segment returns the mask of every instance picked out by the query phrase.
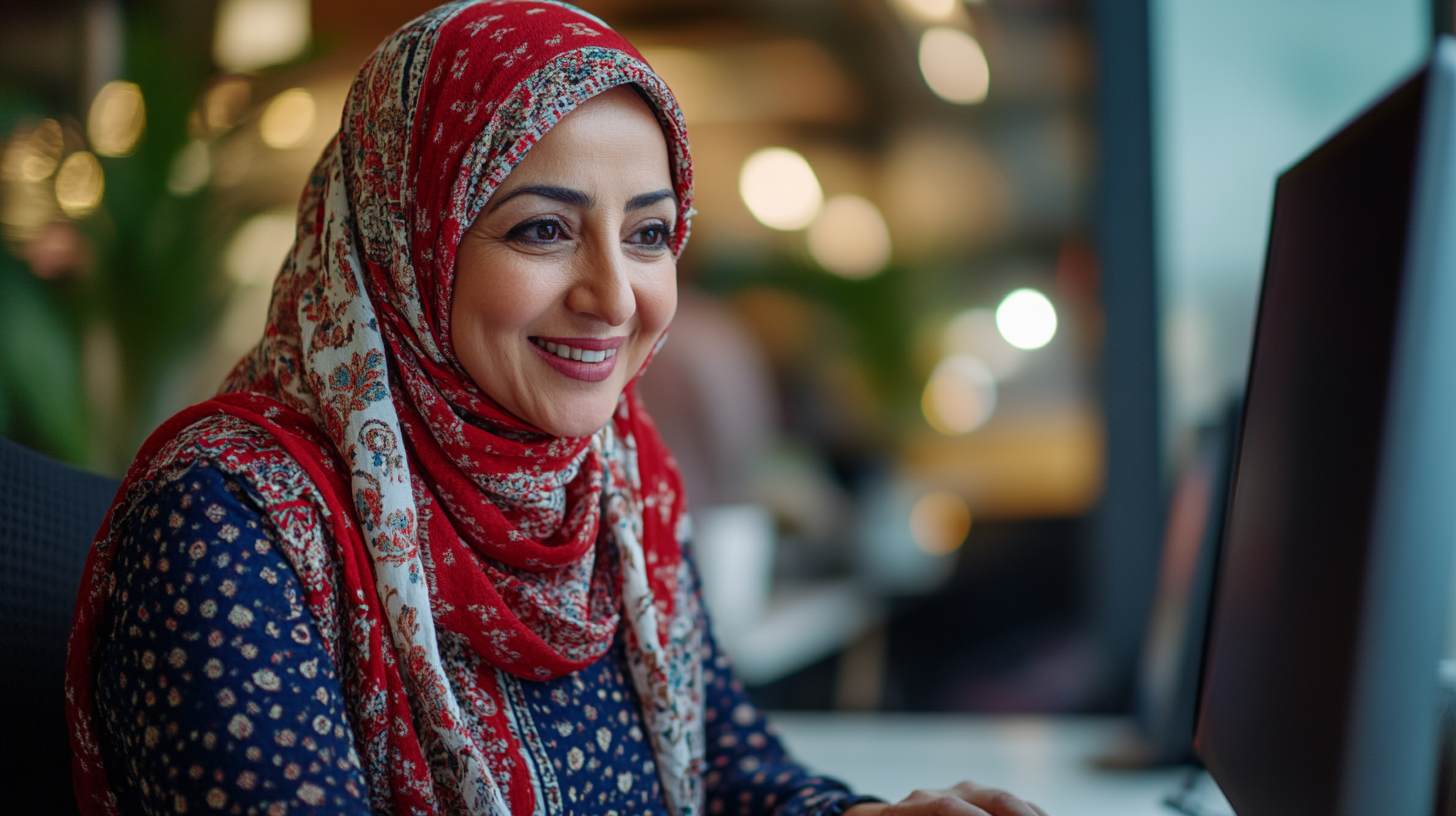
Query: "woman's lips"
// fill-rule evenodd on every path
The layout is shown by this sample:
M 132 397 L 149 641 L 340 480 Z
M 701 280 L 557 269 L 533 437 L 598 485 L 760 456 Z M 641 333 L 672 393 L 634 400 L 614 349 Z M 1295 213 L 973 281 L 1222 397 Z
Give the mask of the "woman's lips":
M 546 362 L 561 373 L 574 379 L 590 382 L 605 380 L 613 373 L 617 360 L 617 351 L 627 338 L 622 336 L 607 338 L 530 337 L 531 345 Z

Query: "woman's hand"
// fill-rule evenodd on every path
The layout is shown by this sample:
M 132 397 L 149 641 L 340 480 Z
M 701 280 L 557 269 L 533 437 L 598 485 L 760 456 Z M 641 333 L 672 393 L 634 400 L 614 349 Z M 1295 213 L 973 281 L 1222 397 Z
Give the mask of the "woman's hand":
M 967 781 L 959 783 L 950 789 L 917 790 L 898 804 L 860 804 L 849 809 L 844 816 L 1049 816 L 1039 807 L 1002 790 L 983 786 Z

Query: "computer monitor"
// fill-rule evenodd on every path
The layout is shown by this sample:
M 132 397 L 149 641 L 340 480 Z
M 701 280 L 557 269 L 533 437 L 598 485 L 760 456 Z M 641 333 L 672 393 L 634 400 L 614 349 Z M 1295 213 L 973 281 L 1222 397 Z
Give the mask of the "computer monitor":
M 1442 37 L 1425 66 L 1282 175 L 1277 183 L 1271 233 L 1232 492 L 1218 572 L 1195 741 L 1197 752 L 1240 816 L 1428 816 L 1435 786 L 1438 672 L 1456 533 L 1456 41 Z
M 1136 684 L 1135 709 L 1142 739 L 1127 749 L 1124 759 L 1142 764 L 1182 764 L 1193 758 L 1193 734 L 1215 566 L 1223 531 L 1229 479 L 1241 404 L 1234 400 L 1221 420 L 1199 429 L 1191 452 L 1181 467 L 1169 502 L 1157 585 L 1142 652 Z

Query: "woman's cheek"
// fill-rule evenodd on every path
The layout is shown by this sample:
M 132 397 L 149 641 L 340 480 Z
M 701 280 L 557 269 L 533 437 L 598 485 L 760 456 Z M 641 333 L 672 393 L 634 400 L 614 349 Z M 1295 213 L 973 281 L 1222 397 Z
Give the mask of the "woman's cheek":
M 642 315 L 643 326 L 652 337 L 654 344 L 657 336 L 670 325 L 676 309 L 677 301 L 676 268 L 675 263 L 666 265 L 666 269 L 655 276 L 639 295 L 639 309 Z
M 499 273 L 507 270 L 496 269 L 494 274 L 477 279 L 469 288 L 468 299 L 472 323 L 483 333 L 497 337 L 517 333 L 527 327 L 544 313 L 545 305 L 528 276 Z

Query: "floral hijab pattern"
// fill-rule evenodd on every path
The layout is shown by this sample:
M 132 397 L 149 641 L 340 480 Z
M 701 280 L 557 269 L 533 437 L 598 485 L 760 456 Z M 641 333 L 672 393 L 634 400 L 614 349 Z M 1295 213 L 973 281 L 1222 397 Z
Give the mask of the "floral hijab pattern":
M 375 809 L 396 812 L 530 813 L 538 810 L 501 711 L 495 669 L 535 681 L 579 670 L 607 653 L 621 630 L 670 812 L 684 816 L 700 812 L 702 797 L 702 670 L 687 571 L 680 551 L 688 526 L 678 471 L 629 385 L 610 424 L 589 438 L 552 438 L 509 414 L 479 390 L 454 357 L 449 326 L 456 248 L 464 232 L 515 165 L 560 118 L 598 93 L 629 83 L 650 103 L 665 130 L 680 213 L 671 249 L 679 253 L 688 233 L 692 179 L 684 122 L 672 94 L 628 43 L 595 17 L 551 0 L 497 0 L 444 5 L 400 29 L 371 56 L 351 87 L 339 133 L 316 166 L 300 204 L 295 244 L 278 277 L 264 339 L 237 367 L 217 399 L 178 415 L 143 448 L 94 547 L 78 606 L 69 684 L 79 793 L 88 812 L 112 812 L 89 714 L 90 652 L 105 599 L 106 571 L 128 503 L 158 469 L 182 463 L 181 437 L 275 493 L 280 478 L 266 449 L 240 445 L 222 415 L 263 429 L 306 473 L 337 548 L 326 571 L 297 560 L 315 617 L 338 619 L 340 668 Z M 461 678 L 441 657 L 441 642 L 461 639 L 488 665 L 474 677 Z

